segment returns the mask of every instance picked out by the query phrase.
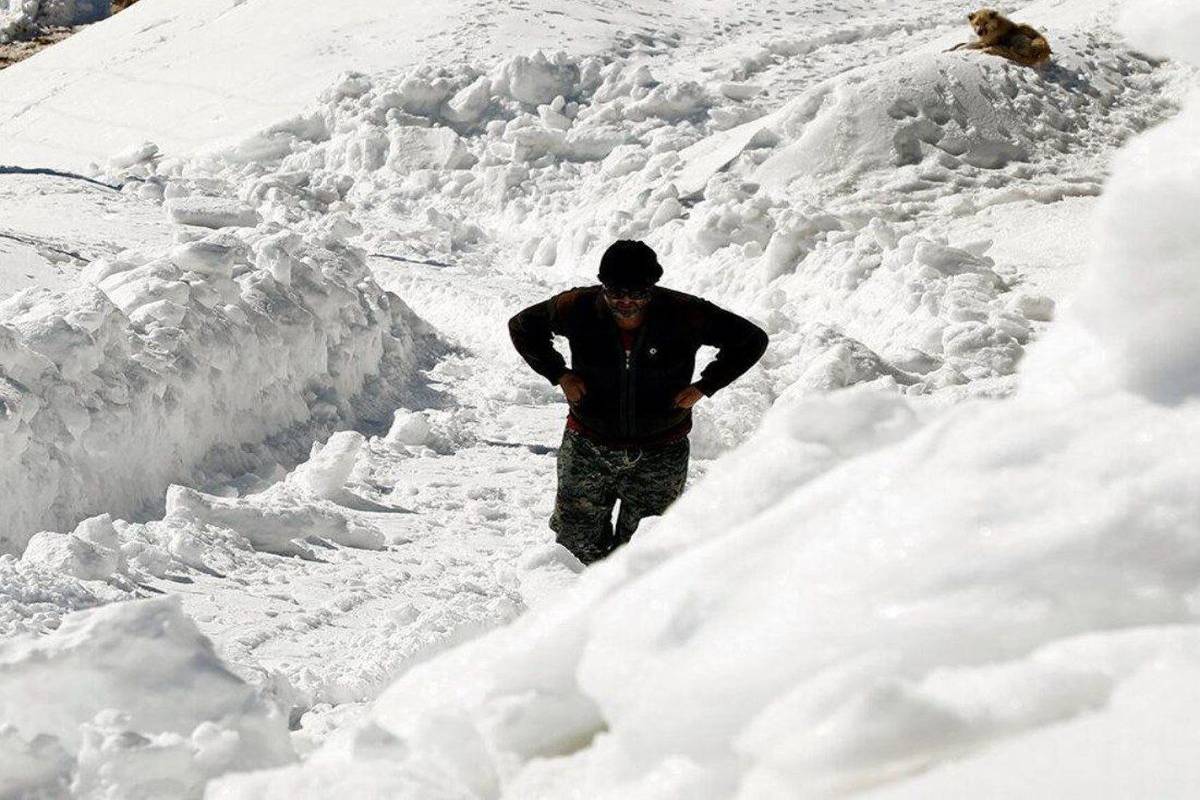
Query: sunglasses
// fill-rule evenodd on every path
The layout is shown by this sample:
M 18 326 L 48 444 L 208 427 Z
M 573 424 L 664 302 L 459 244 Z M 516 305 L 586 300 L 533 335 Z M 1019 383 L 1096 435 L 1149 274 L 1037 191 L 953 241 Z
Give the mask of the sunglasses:
M 653 291 L 649 288 L 643 289 L 634 289 L 605 287 L 604 292 L 607 296 L 613 299 L 627 299 L 637 301 L 649 300 Z

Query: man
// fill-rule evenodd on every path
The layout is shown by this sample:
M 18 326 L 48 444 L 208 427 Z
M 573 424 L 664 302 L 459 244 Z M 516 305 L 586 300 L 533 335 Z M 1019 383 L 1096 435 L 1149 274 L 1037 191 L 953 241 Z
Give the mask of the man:
M 610 246 L 602 257 L 598 276 L 603 286 L 574 288 L 523 310 L 508 322 L 514 347 L 534 370 L 562 389 L 570 408 L 557 464 L 558 482 L 555 508 L 550 523 L 559 541 L 586 565 L 601 559 L 629 540 L 643 517 L 662 514 L 683 490 L 687 474 L 692 406 L 737 379 L 761 357 L 767 345 L 767 334 L 751 322 L 695 296 L 655 286 L 663 273 L 653 249 L 640 241 L 621 240 Z M 694 384 L 695 354 L 702 344 L 718 347 L 718 354 Z M 553 334 L 565 336 L 570 346 L 571 368 L 553 346 Z M 616 500 L 621 501 L 615 532 L 610 519 Z

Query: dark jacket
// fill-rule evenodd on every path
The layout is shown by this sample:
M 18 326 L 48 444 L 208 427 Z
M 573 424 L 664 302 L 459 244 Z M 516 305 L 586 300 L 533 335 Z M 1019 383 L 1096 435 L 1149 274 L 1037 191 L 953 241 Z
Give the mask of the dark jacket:
M 656 286 L 627 361 L 616 322 L 597 286 L 571 289 L 521 311 L 508 322 L 515 348 L 534 370 L 555 385 L 567 369 L 563 356 L 553 348 L 553 334 L 565 336 L 570 344 L 571 370 L 584 380 L 586 393 L 571 411 L 587 429 L 606 438 L 629 441 L 652 438 L 688 420 L 692 411 L 675 407 L 673 401 L 678 392 L 692 383 L 696 353 L 703 344 L 718 348 L 718 354 L 694 385 L 709 397 L 748 370 L 763 355 L 769 339 L 764 331 L 751 322 L 698 297 Z

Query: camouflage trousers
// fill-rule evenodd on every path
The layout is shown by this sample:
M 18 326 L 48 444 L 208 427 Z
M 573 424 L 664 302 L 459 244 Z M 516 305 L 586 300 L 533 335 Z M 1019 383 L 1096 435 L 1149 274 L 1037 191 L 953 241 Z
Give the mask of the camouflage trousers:
M 558 541 L 585 564 L 599 560 L 629 541 L 644 517 L 661 515 L 682 492 L 687 476 L 690 448 L 687 438 L 664 446 L 643 450 L 628 450 L 607 447 L 567 429 L 557 456 L 558 483 L 555 508 L 550 521 Z M 615 531 L 612 522 L 612 513 L 617 500 L 621 501 Z

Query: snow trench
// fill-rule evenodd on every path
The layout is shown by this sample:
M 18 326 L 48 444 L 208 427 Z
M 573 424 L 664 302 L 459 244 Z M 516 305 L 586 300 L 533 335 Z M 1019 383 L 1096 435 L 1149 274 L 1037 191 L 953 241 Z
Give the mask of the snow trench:
M 510 626 L 413 668 L 382 695 L 353 739 L 291 768 L 221 778 L 208 787 L 209 798 L 327 797 L 349 790 L 395 797 L 768 799 L 834 797 L 1189 796 L 1193 724 L 1162 724 L 1195 715 L 1195 697 L 1184 691 L 1198 671 L 1196 588 L 1200 566 L 1197 444 L 1200 440 L 1196 371 L 1200 339 L 1191 312 L 1200 294 L 1194 256 L 1200 240 L 1186 220 L 1196 201 L 1197 106 L 1195 97 L 1178 117 L 1141 137 L 1120 154 L 1097 214 L 1103 223 L 1084 292 L 1023 368 L 1024 384 L 1011 400 L 966 403 L 930 422 L 904 399 L 856 389 L 773 409 L 754 438 L 720 462 L 643 537 L 586 573 L 569 593 Z M 1198 13 L 1176 2 L 1144 2 L 1129 11 L 1161 21 L 1137 38 L 1150 49 L 1197 62 L 1195 43 L 1179 34 Z M 948 263 L 926 246 L 925 266 Z M 1134 741 L 1129 729 L 1155 733 Z
M 265 453 L 300 461 L 315 435 L 342 426 L 373 421 L 384 425 L 413 377 L 422 341 L 430 341 L 431 331 L 399 298 L 382 290 L 371 277 L 362 254 L 333 234 L 300 236 L 269 225 L 218 230 L 181 228 L 182 243 L 163 253 L 128 252 L 87 266 L 81 286 L 62 293 L 22 292 L 0 305 L 0 509 L 0 551 L 19 553 L 36 530 L 69 530 L 83 518 L 106 511 L 130 518 L 159 507 L 169 484 L 205 485 L 205 478 L 236 476 L 259 464 Z M 220 225 L 229 210 L 193 202 L 188 221 Z

